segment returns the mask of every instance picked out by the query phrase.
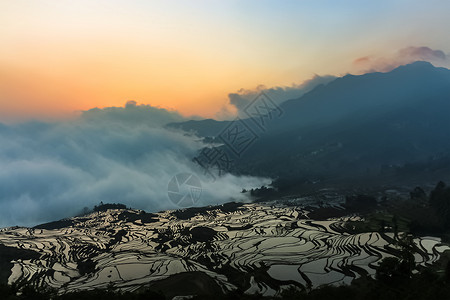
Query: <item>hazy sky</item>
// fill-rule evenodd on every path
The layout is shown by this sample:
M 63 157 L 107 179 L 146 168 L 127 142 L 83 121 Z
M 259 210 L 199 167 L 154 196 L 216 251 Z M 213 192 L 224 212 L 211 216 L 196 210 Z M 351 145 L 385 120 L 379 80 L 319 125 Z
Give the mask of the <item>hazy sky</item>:
M 109 0 L 105 1 L 65 0 L 44 1 L 2 0 L 0 4 L 0 122 L 21 118 L 49 116 L 59 117 L 78 110 L 86 110 L 93 107 L 122 106 L 128 100 L 177 110 L 186 115 L 214 116 L 228 101 L 227 95 L 242 88 L 251 89 L 261 84 L 268 86 L 283 86 L 300 83 L 316 74 L 342 75 L 348 72 L 357 73 L 373 69 L 384 69 L 405 54 L 399 50 L 407 48 L 418 58 L 429 55 L 412 47 L 428 47 L 434 50 L 441 50 L 444 56 L 450 52 L 449 26 L 450 1 L 387 0 L 367 1 L 187 1 L 151 1 Z M 448 60 L 438 52 L 433 52 L 438 59 L 433 63 L 448 66 Z

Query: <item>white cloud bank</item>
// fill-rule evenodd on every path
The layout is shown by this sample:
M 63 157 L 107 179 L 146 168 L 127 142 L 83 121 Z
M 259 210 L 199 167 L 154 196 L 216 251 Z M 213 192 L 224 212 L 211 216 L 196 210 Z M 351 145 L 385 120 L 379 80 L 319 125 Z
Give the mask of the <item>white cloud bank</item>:
M 168 183 L 173 176 L 182 172 L 194 173 L 201 179 L 203 190 L 198 206 L 222 203 L 232 200 L 245 201 L 247 197 L 239 192 L 244 188 L 257 187 L 268 183 L 267 179 L 226 175 L 213 182 L 203 176 L 202 171 L 191 159 L 203 145 L 194 137 L 165 129 L 163 125 L 170 122 L 182 121 L 183 117 L 175 112 L 129 102 L 124 108 L 94 109 L 83 113 L 78 120 L 54 123 L 32 122 L 13 125 L 0 125 L 0 227 L 16 225 L 28 226 L 72 216 L 81 211 L 84 206 L 92 207 L 102 201 L 106 203 L 120 202 L 132 207 L 149 211 L 156 211 L 179 208 L 168 199 L 167 190 Z
M 322 76 L 316 75 L 315 76 L 299 84 L 293 84 L 290 86 L 283 86 L 267 87 L 263 85 L 259 85 L 254 89 L 241 89 L 234 93 L 228 94 L 228 106 L 223 107 L 222 110 L 217 113 L 216 118 L 224 120 L 231 120 L 238 116 L 244 118 L 248 117 L 244 111 L 245 108 L 263 91 L 272 101 L 278 105 L 288 100 L 300 98 L 300 97 L 309 92 L 319 85 L 325 85 L 337 78 L 331 75 L 326 75 Z

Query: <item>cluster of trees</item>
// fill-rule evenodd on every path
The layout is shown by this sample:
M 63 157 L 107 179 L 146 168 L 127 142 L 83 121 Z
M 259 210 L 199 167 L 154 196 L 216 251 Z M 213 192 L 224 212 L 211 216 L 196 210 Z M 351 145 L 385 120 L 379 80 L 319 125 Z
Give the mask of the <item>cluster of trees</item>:
M 259 187 L 261 188 L 255 188 L 248 191 L 245 189 L 242 190 L 242 193 L 246 193 L 249 192 L 252 197 L 261 198 L 269 197 L 274 195 L 276 191 L 274 188 L 263 186 Z
M 93 212 L 107 211 L 109 209 L 125 209 L 127 208 L 126 205 L 118 203 L 109 203 L 105 204 L 102 202 L 99 203 L 101 204 L 94 206 Z
M 450 187 L 447 187 L 444 182 L 440 181 L 435 188 L 431 193 L 429 203 L 441 220 L 446 229 L 450 229 Z
M 450 187 L 447 187 L 444 182 L 440 181 L 428 196 L 422 188 L 416 187 L 410 194 L 412 201 L 405 202 L 397 209 L 396 213 L 410 220 L 410 231 L 419 234 L 436 234 L 445 235 L 449 233 L 450 229 Z

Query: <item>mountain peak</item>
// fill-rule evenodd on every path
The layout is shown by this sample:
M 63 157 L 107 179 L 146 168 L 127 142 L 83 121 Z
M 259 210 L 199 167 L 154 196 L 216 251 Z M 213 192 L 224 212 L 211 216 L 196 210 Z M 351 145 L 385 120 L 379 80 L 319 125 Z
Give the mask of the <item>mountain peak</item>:
M 402 65 L 393 70 L 393 72 L 397 71 L 398 70 L 404 70 L 408 71 L 417 70 L 427 70 L 436 69 L 436 67 L 432 64 L 430 62 L 424 61 L 416 61 L 409 64 L 403 65 Z

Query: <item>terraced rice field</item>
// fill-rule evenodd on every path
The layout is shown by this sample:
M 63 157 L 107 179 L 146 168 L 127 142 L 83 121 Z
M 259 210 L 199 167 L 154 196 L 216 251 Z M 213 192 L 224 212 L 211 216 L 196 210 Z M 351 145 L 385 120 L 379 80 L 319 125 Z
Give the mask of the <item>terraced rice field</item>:
M 348 220 L 359 220 L 356 216 L 320 221 L 308 219 L 308 210 L 302 207 L 265 204 L 245 204 L 232 210 L 216 208 L 191 216 L 181 216 L 174 211 L 150 214 L 135 210 L 109 210 L 50 224 L 36 228 L 5 228 L 0 230 L 0 243 L 9 247 L 32 250 L 39 254 L 39 259 L 14 260 L 9 283 L 24 281 L 40 286 L 47 285 L 66 291 L 99 288 L 105 288 L 111 284 L 124 290 L 135 290 L 144 285 L 166 279 L 175 274 L 187 272 L 202 272 L 214 280 L 224 291 L 237 289 L 236 282 L 232 280 L 238 274 L 247 274 L 244 285 L 248 293 L 262 293 L 266 295 L 275 295 L 285 288 L 291 285 L 316 287 L 325 284 L 349 283 L 358 276 L 375 274 L 375 267 L 382 258 L 399 255 L 394 234 L 373 232 L 356 234 L 349 234 L 342 225 Z M 436 237 L 414 238 L 416 265 L 430 264 L 437 260 L 442 252 L 450 249 Z

